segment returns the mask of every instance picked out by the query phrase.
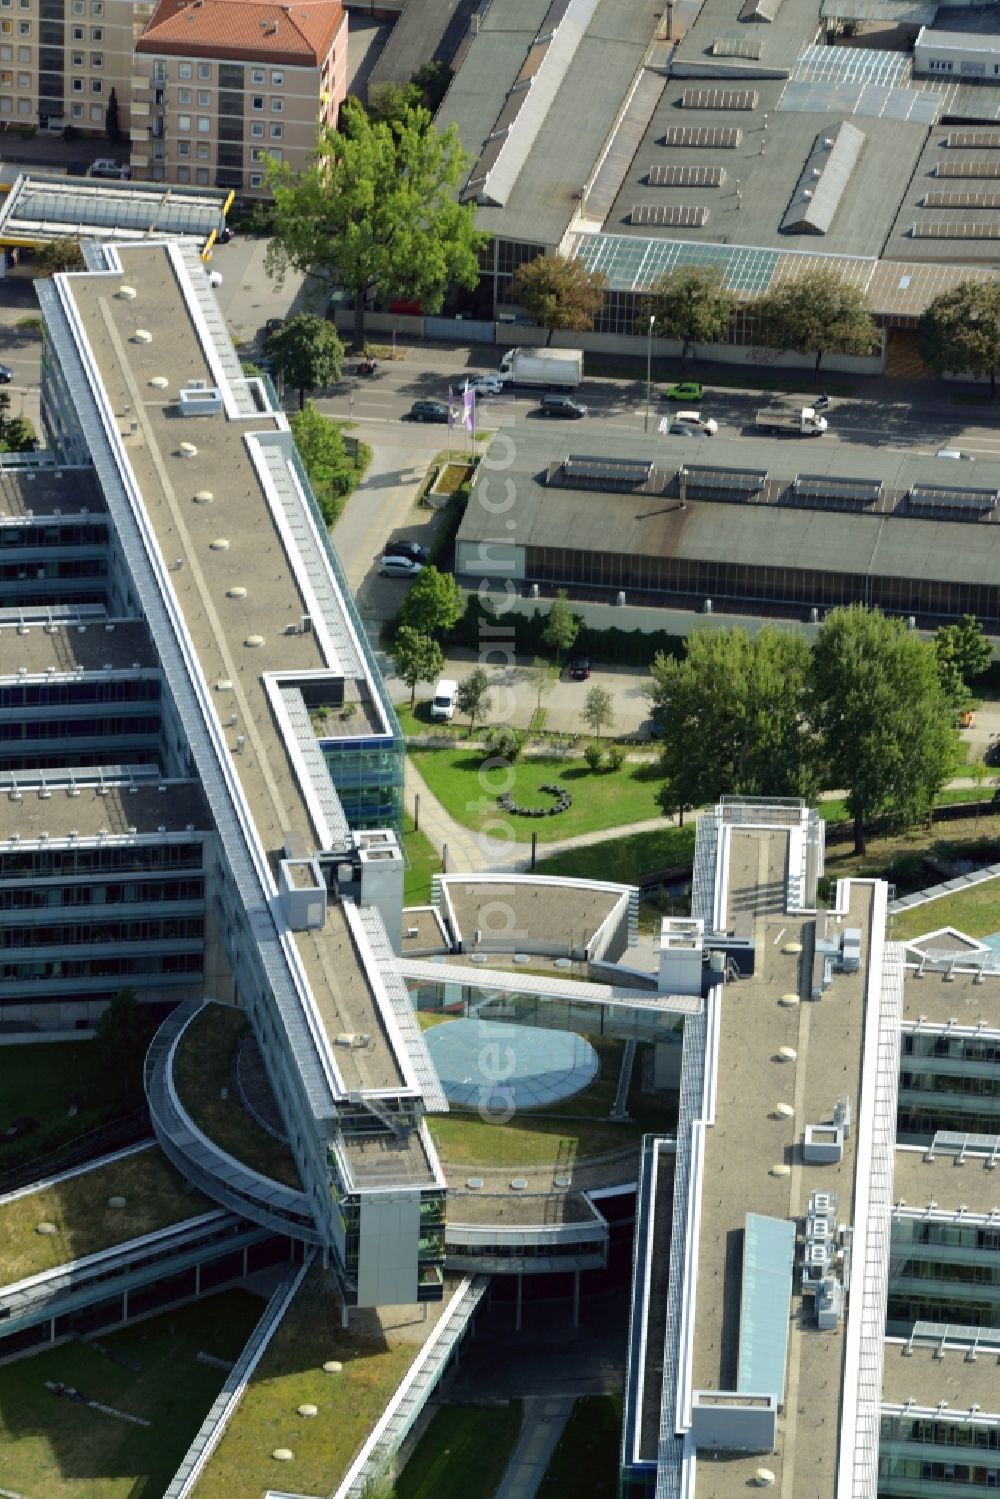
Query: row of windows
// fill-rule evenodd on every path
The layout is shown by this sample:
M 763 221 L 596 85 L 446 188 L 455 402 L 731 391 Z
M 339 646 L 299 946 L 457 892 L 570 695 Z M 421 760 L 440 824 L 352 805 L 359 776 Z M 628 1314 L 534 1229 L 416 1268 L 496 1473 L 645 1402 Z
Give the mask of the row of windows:
M 44 563 L 26 565 L 13 562 L 0 566 L 0 582 L 45 581 L 66 578 L 106 576 L 107 566 L 105 558 L 89 558 L 83 559 L 62 558 Z
M 0 879 L 28 875 L 34 877 L 82 875 L 111 871 L 142 872 L 163 869 L 201 869 L 203 860 L 201 842 L 183 843 L 165 842 L 157 844 L 120 845 L 42 849 L 14 849 L 0 851 Z
M 30 740 L 125 735 L 158 734 L 161 722 L 157 716 L 139 714 L 133 717 L 67 719 L 30 722 L 0 722 L 0 742 L 15 742 L 24 739 Z
M 186 902 L 204 900 L 204 881 L 200 879 L 168 879 L 157 881 L 134 881 L 104 884 L 76 884 L 64 886 L 35 886 L 0 890 L 0 911 L 23 911 L 67 907 L 137 904 L 150 905 L 162 902 Z
M 895 1226 L 897 1231 L 906 1226 L 911 1226 L 908 1242 L 912 1244 L 939 1244 L 995 1252 L 1000 1251 L 1000 1228 L 986 1228 L 968 1224 L 961 1225 L 938 1222 L 915 1222 L 910 1225 L 909 1220 L 904 1220 Z
M 106 522 L 94 522 L 41 525 L 33 524 L 0 528 L 0 547 L 22 548 L 45 546 L 81 546 L 106 545 L 108 538 Z M 18 74 L 19 86 L 26 86 L 30 75 Z
M 929 1074 L 925 1072 L 903 1071 L 900 1075 L 900 1088 L 916 1091 L 959 1094 L 988 1097 L 1000 1096 L 1000 1075 L 993 1076 Z
M 954 1262 L 940 1262 L 929 1260 L 905 1258 L 893 1272 L 893 1276 L 902 1279 L 924 1279 L 943 1282 L 955 1282 L 979 1285 L 1000 1285 L 1000 1266 L 989 1264 L 977 1264 Z
M 0 981 L 12 983 L 45 981 L 56 979 L 85 979 L 93 977 L 110 977 L 201 973 L 203 965 L 203 955 L 199 952 L 116 956 L 103 956 L 92 959 L 65 958 L 38 962 L 12 962 L 0 963 Z
M 921 1107 L 902 1102 L 897 1115 L 897 1132 L 900 1137 L 925 1136 L 940 1130 L 959 1130 L 963 1132 L 990 1134 L 997 1134 L 1000 1121 L 996 1111 L 981 1111 L 965 1108 L 947 1108 L 943 1100 L 927 1107 Z
M 160 697 L 160 683 L 156 679 L 144 679 L 40 683 L 0 687 L 0 710 L 83 704 L 140 701 L 158 701 Z
M 906 1479 L 927 1483 L 947 1483 L 960 1487 L 970 1485 L 992 1489 L 1000 1488 L 1000 1471 L 982 1466 L 926 1461 L 916 1458 L 886 1457 L 880 1461 L 880 1475 L 886 1479 Z
M 902 1035 L 902 1055 L 907 1056 L 929 1056 L 981 1062 L 995 1062 L 1000 1060 L 1000 1042 L 972 1037 L 956 1037 L 945 1034 L 936 1035 L 910 1032 Z
M 0 927 L 0 947 L 7 950 L 37 947 L 74 946 L 101 943 L 176 940 L 201 940 L 204 935 L 203 918 L 193 917 L 170 917 L 34 926 Z
M 884 1416 L 881 1422 L 881 1434 L 883 1438 L 937 1445 L 951 1445 L 977 1448 L 984 1450 L 1000 1450 L 1000 1426 L 941 1421 L 923 1418 L 911 1418 Z
M 244 80 L 244 69 L 231 65 L 221 65 L 219 79 L 220 86 L 242 88 Z M 185 81 L 194 79 L 194 63 L 187 61 L 180 61 L 177 68 L 177 77 Z M 213 77 L 212 64 L 200 61 L 197 65 L 197 78 L 199 82 L 211 82 Z M 154 82 L 165 83 L 168 78 L 167 64 L 159 60 L 154 63 Z M 266 85 L 268 81 L 266 69 L 254 68 L 251 72 L 251 85 L 256 86 Z M 284 71 L 273 69 L 270 73 L 270 87 L 275 88 L 283 88 L 285 84 Z

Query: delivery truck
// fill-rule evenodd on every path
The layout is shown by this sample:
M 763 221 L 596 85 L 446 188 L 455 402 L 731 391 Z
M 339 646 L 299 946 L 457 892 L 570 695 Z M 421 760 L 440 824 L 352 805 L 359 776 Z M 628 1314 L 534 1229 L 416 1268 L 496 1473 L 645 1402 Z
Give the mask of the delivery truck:
M 755 418 L 755 424 L 759 429 L 781 432 L 788 432 L 800 435 L 818 436 L 827 431 L 828 423 L 826 418 L 818 414 L 813 407 L 789 408 L 776 407 L 758 411 Z
M 583 379 L 583 354 L 582 350 L 541 348 L 535 349 L 511 348 L 502 357 L 498 376 L 505 384 L 537 387 L 558 390 L 576 390 Z

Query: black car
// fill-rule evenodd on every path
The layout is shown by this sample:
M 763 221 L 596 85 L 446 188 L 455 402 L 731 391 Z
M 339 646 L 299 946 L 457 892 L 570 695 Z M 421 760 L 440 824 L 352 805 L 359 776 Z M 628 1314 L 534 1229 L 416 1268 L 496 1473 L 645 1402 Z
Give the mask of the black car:
M 404 556 L 423 564 L 429 563 L 430 553 L 428 549 L 413 539 L 399 539 L 387 543 L 383 550 L 383 555 L 392 556 Z
M 12 368 L 0 363 L 0 384 L 4 384 L 11 383 L 15 377 L 15 373 Z
M 409 414 L 409 418 L 414 421 L 421 422 L 447 423 L 449 415 L 448 405 L 444 402 L 433 400 L 417 400 L 412 405 Z
M 552 417 L 559 417 L 571 419 L 586 417 L 588 408 L 567 395 L 555 394 L 545 394 L 541 400 L 541 414 Z
M 580 655 L 573 658 L 570 663 L 569 670 L 569 675 L 572 680 L 585 680 L 589 678 L 591 674 L 591 661 L 589 657 Z

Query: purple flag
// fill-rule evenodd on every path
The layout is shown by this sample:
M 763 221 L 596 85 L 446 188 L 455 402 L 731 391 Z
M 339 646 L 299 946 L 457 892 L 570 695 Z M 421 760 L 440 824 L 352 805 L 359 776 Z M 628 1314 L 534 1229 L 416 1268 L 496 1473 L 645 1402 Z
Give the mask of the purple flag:
M 452 388 L 448 386 L 448 424 L 449 428 L 454 428 L 456 424 L 457 413 L 456 408 L 453 402 L 454 401 Z
M 464 393 L 464 403 L 463 424 L 467 432 L 473 432 L 475 424 L 475 393 L 466 382 Z

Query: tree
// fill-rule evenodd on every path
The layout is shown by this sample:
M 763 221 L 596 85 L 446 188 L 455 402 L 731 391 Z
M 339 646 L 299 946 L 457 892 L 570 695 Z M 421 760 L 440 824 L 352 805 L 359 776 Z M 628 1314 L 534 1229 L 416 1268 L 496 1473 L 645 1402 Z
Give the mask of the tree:
M 340 501 L 354 489 L 359 473 L 348 455 L 340 428 L 333 420 L 322 415 L 312 402 L 307 402 L 301 410 L 292 414 L 289 424 L 324 520 L 329 527 L 335 522 L 341 510 Z
M 420 91 L 411 85 L 402 86 L 390 81 L 372 86 L 368 93 L 367 111 L 370 118 L 377 121 L 390 122 L 401 120 L 406 110 L 421 104 Z
M 920 319 L 921 351 L 925 360 L 940 373 L 961 374 L 967 372 L 980 379 L 989 375 L 991 398 L 995 397 L 997 371 L 1000 366 L 1000 283 L 965 281 L 935 298 L 925 310 Z
M 650 317 L 655 315 L 657 336 L 682 341 L 682 360 L 693 344 L 726 342 L 732 313 L 737 301 L 725 287 L 723 275 L 718 269 L 695 266 L 680 266 L 656 279 L 641 304 L 642 314 L 637 330 L 643 334 L 647 332 Z
M 847 808 L 854 822 L 855 852 L 865 852 L 865 823 L 874 816 L 888 813 L 900 826 L 909 826 L 929 815 L 936 795 L 953 769 L 957 749 L 952 709 L 941 686 L 934 652 L 900 621 L 859 605 L 832 610 L 822 624 L 813 647 L 808 690 L 809 715 L 828 769 L 830 784 L 848 789 Z
M 969 762 L 968 767 L 969 775 L 973 782 L 975 788 L 976 822 L 977 827 L 980 815 L 983 785 L 990 779 L 990 769 L 987 765 L 984 758 L 981 756 Z
M 477 666 L 459 685 L 456 697 L 456 709 L 468 718 L 471 733 L 476 721 L 485 717 L 492 705 L 488 676 L 484 668 Z
M 666 812 L 716 802 L 723 793 L 757 796 L 809 795 L 817 786 L 813 744 L 804 727 L 803 714 L 809 647 L 799 633 L 764 627 L 753 639 L 742 629 L 697 631 L 687 638 L 682 659 L 657 654 L 651 667 L 653 680 L 649 690 L 654 718 L 661 724 L 662 764 L 667 784 L 658 800 Z
M 274 236 L 268 247 L 267 268 L 280 282 L 290 266 L 304 273 L 315 293 L 345 287 L 355 302 L 355 346 L 363 347 L 365 304 L 377 288 L 383 295 L 419 298 L 427 311 L 439 310 L 449 283 L 472 287 L 478 279 L 478 254 L 488 239 L 473 228 L 474 205 L 457 202 L 457 189 L 469 163 L 454 125 L 444 132 L 436 131 L 426 108 L 404 104 L 401 113 L 388 120 L 372 119 L 356 100 L 347 99 L 340 110 L 340 129 L 321 126 L 313 159 L 303 171 L 294 174 L 287 163 L 268 162 L 267 181 L 274 198 Z
M 444 635 L 455 625 L 463 613 L 464 603 L 461 592 L 453 575 L 440 572 L 435 566 L 426 566 L 410 587 L 400 612 L 401 624 L 410 626 L 426 636 Z
M 155 1021 L 141 1009 L 135 989 L 124 988 L 117 992 L 99 1018 L 92 1045 L 96 1048 L 101 1071 L 118 1094 L 122 1103 L 136 1105 L 141 1100 L 143 1089 L 143 1061 L 155 1028 Z
M 578 635 L 581 622 L 572 612 L 565 590 L 559 590 L 552 602 L 542 633 L 543 642 L 553 648 L 556 654 L 556 664 L 558 668 L 562 651 L 571 649 Z
M 117 146 L 121 137 L 119 121 L 119 106 L 115 87 L 112 87 L 105 114 L 105 125 L 107 138 L 111 145 Z
M 286 383 L 298 391 L 299 411 L 304 408 L 305 391 L 332 386 L 340 377 L 344 349 L 334 325 L 313 313 L 302 313 L 286 321 L 268 338 L 267 353 L 274 367 Z
M 449 64 L 440 60 L 426 62 L 414 72 L 409 85 L 419 93 L 419 101 L 432 115 L 436 113 L 444 98 L 453 77 L 453 71 Z
M 958 622 L 942 626 L 935 633 L 934 646 L 939 662 L 947 661 L 952 663 L 966 686 L 986 672 L 992 663 L 992 647 L 975 616 L 966 614 Z
M 606 279 L 603 273 L 589 270 L 579 259 L 558 254 L 540 256 L 520 266 L 511 283 L 510 300 L 524 307 L 534 322 L 548 329 L 550 343 L 553 330 L 590 330 L 602 305 Z
M 411 689 L 410 708 L 414 707 L 416 686 L 421 681 L 430 681 L 439 677 L 444 665 L 444 655 L 437 642 L 413 627 L 404 625 L 397 630 L 393 645 L 397 676 Z
M 833 270 L 808 271 L 793 281 L 783 283 L 758 301 L 757 308 L 763 336 L 770 347 L 816 355 L 814 370 L 817 375 L 824 354 L 866 355 L 880 347 L 881 336 L 874 323 L 863 291 L 844 282 Z
M 583 721 L 600 741 L 602 729 L 611 726 L 614 721 L 614 704 L 611 694 L 605 688 L 594 685 L 587 693 L 582 712 Z
M 37 273 L 36 279 L 46 278 L 58 273 L 80 271 L 86 267 L 79 241 L 68 236 L 48 241 L 36 252 L 34 266 Z
M 11 397 L 7 391 L 0 391 L 0 452 L 21 452 L 31 450 L 35 444 L 35 430 L 30 420 L 24 416 L 10 417 Z

